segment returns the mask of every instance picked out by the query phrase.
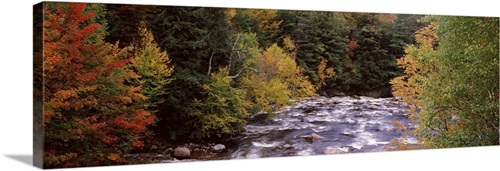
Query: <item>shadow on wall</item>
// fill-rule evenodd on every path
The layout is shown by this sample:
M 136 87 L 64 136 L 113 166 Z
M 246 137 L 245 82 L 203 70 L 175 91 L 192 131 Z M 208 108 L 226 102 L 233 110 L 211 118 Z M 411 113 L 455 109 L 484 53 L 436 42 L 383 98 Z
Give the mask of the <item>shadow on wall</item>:
M 33 156 L 31 155 L 4 155 L 8 158 L 10 158 L 17 161 L 28 165 L 33 166 Z

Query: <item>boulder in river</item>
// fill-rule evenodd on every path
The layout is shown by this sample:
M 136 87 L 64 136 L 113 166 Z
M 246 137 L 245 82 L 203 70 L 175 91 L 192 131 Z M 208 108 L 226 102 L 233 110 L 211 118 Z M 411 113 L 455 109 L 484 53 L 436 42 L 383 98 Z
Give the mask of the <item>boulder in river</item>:
M 282 146 L 284 147 L 282 148 L 289 149 L 293 148 L 293 146 L 289 144 L 286 144 Z
M 317 134 L 313 133 L 309 135 L 304 135 L 299 137 L 303 138 L 308 141 L 318 140 L 322 140 L 325 138 Z
M 165 154 L 172 154 L 174 150 L 171 148 L 169 148 L 165 150 L 164 153 Z
M 222 144 L 218 144 L 214 146 L 213 145 L 212 149 L 217 152 L 219 152 L 226 149 L 226 147 Z
M 328 147 L 328 148 L 324 150 L 324 154 L 328 155 L 335 154 L 343 154 L 347 153 L 347 152 L 340 150 L 340 149 Z
M 379 108 L 375 105 L 370 105 L 370 107 L 369 108 L 373 110 L 377 109 Z
M 173 156 L 180 159 L 189 158 L 190 156 L 190 150 L 188 148 L 184 147 L 178 147 L 174 149 L 174 152 Z
M 353 101 L 354 106 L 355 105 L 359 105 L 364 103 L 361 101 Z

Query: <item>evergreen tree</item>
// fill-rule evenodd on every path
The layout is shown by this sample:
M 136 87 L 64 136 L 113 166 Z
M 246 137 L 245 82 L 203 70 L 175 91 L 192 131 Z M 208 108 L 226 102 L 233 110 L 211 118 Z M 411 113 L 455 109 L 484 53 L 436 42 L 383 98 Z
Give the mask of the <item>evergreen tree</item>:
M 183 7 L 179 7 L 159 6 L 155 18 L 147 23 L 161 49 L 168 50 L 171 63 L 176 67 L 172 75 L 175 79 L 167 87 L 171 92 L 166 97 L 166 102 L 160 106 L 158 130 L 170 138 L 177 139 L 187 138 L 193 133 L 197 131 L 191 126 L 197 119 L 195 113 L 194 99 L 201 99 L 203 90 L 202 85 L 209 82 L 209 75 L 212 71 L 216 71 L 221 65 L 226 66 L 229 60 L 228 59 L 230 48 L 230 34 L 225 9 L 217 8 Z
M 294 11 L 279 11 L 276 20 L 280 20 L 282 21 L 278 39 L 282 39 L 289 36 L 295 43 L 296 49 L 296 60 L 299 66 L 305 69 L 305 75 L 309 76 L 313 84 L 318 85 L 321 80 L 318 74 L 320 65 L 322 60 L 325 59 L 326 61 L 325 69 L 335 70 L 336 75 L 341 75 L 344 71 L 344 66 L 347 48 L 345 37 L 347 33 L 347 23 L 338 13 L 330 12 L 295 11 Z M 334 87 L 335 83 L 331 82 L 334 80 L 329 80 L 325 83 L 330 87 Z
M 395 59 L 388 59 L 387 51 L 383 49 L 381 43 L 382 35 L 374 26 L 368 25 L 362 28 L 360 34 L 358 38 L 359 46 L 355 52 L 356 56 L 355 63 L 359 66 L 359 70 L 360 74 L 358 88 L 365 89 L 377 88 L 387 83 L 383 81 L 390 79 L 394 75 L 388 68 L 394 64 L 391 63 L 395 63 Z

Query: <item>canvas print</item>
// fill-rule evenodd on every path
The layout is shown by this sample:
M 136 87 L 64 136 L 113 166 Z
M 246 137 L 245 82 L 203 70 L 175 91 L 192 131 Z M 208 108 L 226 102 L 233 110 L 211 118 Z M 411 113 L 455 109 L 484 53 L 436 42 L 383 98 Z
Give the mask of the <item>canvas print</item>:
M 189 162 L 259 158 L 322 155 L 338 155 L 356 153 L 499 145 L 499 17 L 479 17 L 289 10 L 230 8 L 59 2 L 43 2 L 33 6 L 33 107 L 34 165 L 43 168 L 62 168 L 157 163 Z

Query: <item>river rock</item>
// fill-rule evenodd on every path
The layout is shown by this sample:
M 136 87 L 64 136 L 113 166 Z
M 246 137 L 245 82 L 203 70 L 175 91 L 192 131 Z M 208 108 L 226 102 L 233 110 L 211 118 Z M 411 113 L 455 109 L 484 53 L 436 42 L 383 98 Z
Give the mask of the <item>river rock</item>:
M 167 156 L 162 154 L 157 154 L 152 157 L 155 159 L 163 159 L 167 158 Z
M 293 146 L 289 144 L 285 144 L 284 146 L 283 144 L 283 148 L 288 149 L 292 149 L 293 147 Z
M 369 108 L 373 110 L 377 109 L 379 108 L 375 105 L 370 105 Z
M 222 144 L 218 144 L 214 146 L 213 146 L 212 150 L 213 148 L 213 150 L 218 152 L 226 149 L 226 147 Z
M 190 156 L 190 150 L 188 148 L 184 147 L 178 147 L 174 149 L 174 152 L 173 156 L 177 158 L 189 158 Z
M 325 151 L 324 149 L 324 154 L 328 155 L 335 154 L 345 154 L 346 152 L 339 149 L 335 148 L 328 147 Z
M 169 148 L 165 150 L 164 153 L 165 154 L 171 154 L 175 151 L 171 148 Z
M 358 100 L 362 98 L 358 97 L 360 96 L 355 95 L 351 96 L 353 99 L 358 99 Z
M 324 91 L 320 91 L 320 95 L 323 96 L 328 97 L 328 94 Z
M 303 138 L 308 141 L 318 140 L 322 140 L 325 138 L 317 134 L 313 133 L 309 135 L 304 135 L 299 137 Z
M 158 146 L 156 145 L 152 145 L 149 150 L 152 151 L 156 151 L 158 148 Z

